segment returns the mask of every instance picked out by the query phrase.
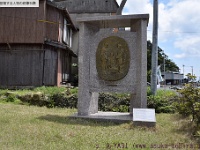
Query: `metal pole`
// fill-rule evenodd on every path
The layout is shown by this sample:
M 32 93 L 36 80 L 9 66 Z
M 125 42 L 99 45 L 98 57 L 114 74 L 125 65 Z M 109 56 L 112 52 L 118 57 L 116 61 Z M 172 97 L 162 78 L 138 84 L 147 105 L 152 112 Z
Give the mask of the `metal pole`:
M 166 84 L 166 79 L 165 66 L 165 54 L 164 56 L 164 87 Z
M 191 66 L 192 70 L 192 77 L 193 75 L 193 66 Z
M 158 39 L 157 41 L 158 37 L 158 0 L 154 0 L 153 7 L 154 7 L 153 10 L 153 34 L 152 38 L 153 36 L 152 47 L 152 54 L 151 71 L 151 91 L 153 95 L 155 95 L 157 90 L 157 73 L 158 57 Z

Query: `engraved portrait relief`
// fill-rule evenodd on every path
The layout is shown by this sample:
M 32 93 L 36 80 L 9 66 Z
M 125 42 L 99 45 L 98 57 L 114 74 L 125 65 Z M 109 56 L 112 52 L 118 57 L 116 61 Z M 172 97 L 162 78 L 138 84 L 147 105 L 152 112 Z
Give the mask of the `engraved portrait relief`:
M 105 38 L 99 43 L 96 54 L 96 64 L 98 75 L 101 79 L 110 81 L 114 81 L 119 80 L 125 77 L 127 74 L 129 70 L 130 62 L 130 54 L 129 50 L 128 45 L 125 40 L 119 37 L 115 36 L 111 36 L 107 38 Z

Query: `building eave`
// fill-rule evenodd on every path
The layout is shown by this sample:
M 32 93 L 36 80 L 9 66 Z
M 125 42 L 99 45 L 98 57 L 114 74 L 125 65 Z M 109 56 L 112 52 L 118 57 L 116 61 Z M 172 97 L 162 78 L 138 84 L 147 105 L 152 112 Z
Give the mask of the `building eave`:
M 55 41 L 47 40 L 46 39 L 45 44 L 48 45 L 61 49 L 69 51 L 69 52 L 73 57 L 77 57 L 77 53 L 76 55 L 71 48 L 66 44 L 60 43 Z

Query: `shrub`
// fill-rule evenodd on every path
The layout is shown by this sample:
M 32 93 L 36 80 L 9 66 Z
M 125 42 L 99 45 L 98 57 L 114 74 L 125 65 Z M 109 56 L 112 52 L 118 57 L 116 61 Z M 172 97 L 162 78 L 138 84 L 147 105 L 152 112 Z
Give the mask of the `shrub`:
M 179 96 L 176 97 L 176 102 L 174 104 L 176 108 L 177 111 L 181 114 L 185 116 L 189 116 L 192 115 L 192 119 L 196 124 L 198 126 L 200 122 L 200 90 L 197 88 L 192 85 L 194 84 L 187 84 L 185 88 L 179 91 L 178 90 Z
M 16 103 L 20 100 L 18 98 L 14 93 L 14 92 L 6 90 L 4 90 L 0 92 L 0 98 L 2 102 L 9 102 Z
M 37 92 L 35 93 L 29 93 L 22 95 L 18 96 L 21 101 L 26 104 L 40 106 L 47 106 L 49 104 L 48 99 L 42 92 Z
M 175 111 L 174 106 L 173 108 L 172 102 L 171 102 L 169 97 L 155 96 L 151 95 L 147 97 L 147 104 L 148 108 L 154 108 L 156 113 L 174 113 Z
M 99 98 L 99 110 L 102 111 L 106 111 L 123 112 L 127 112 L 129 111 L 130 101 L 130 95 L 128 94 L 112 94 L 104 93 L 100 93 Z
M 0 90 L 0 96 L 7 95 L 5 94 L 9 91 L 7 90 Z
M 53 87 L 48 87 L 42 86 L 44 87 L 39 87 L 32 90 L 19 90 L 12 92 L 14 91 L 5 90 L 7 91 L 0 92 L 1 95 L 10 101 L 13 101 L 14 97 L 8 97 L 8 94 L 11 94 L 18 98 L 25 104 L 41 106 L 45 106 L 49 108 L 55 107 L 68 108 L 77 108 L 77 104 L 78 98 L 77 94 L 78 92 L 78 88 Z M 99 110 L 102 111 L 127 112 L 129 112 L 130 102 L 130 94 L 122 93 L 100 93 L 99 96 Z M 156 96 L 151 95 L 150 87 L 149 89 L 148 87 L 147 93 L 148 97 L 147 98 L 147 104 L 149 108 L 155 108 L 156 112 L 159 113 L 170 113 L 174 112 L 174 107 L 170 104 L 172 104 L 171 96 L 172 98 L 175 94 L 176 93 L 172 91 L 168 91 L 158 90 Z
M 68 103 L 67 105 L 67 101 L 64 93 L 59 93 L 61 94 L 57 93 L 59 94 L 53 94 L 50 99 L 51 99 L 52 103 L 52 106 L 55 107 L 59 107 L 64 108 L 62 107 L 67 107 Z
M 51 105 L 54 107 L 58 107 L 65 108 L 63 107 L 68 108 L 76 108 L 77 106 L 77 100 L 78 102 L 77 94 L 65 95 L 67 94 L 61 93 L 60 94 L 56 94 L 52 95 L 50 99 L 51 99 Z
M 174 101 L 173 100 L 174 96 L 176 96 L 176 93 L 174 91 L 168 90 L 158 90 L 156 95 L 155 96 L 150 94 L 147 97 L 147 107 L 150 108 L 154 108 L 156 113 L 173 113 L 175 112 L 175 108 L 173 104 Z
M 6 102 L 14 102 L 17 98 L 13 95 L 9 95 L 6 100 Z
M 77 94 L 74 94 L 68 97 L 68 102 L 69 106 L 67 107 L 72 108 L 77 108 L 78 97 Z
M 147 87 L 147 96 L 153 95 L 152 94 L 150 87 Z
M 74 89 L 72 90 L 73 94 L 71 94 L 71 89 L 66 88 L 50 87 L 41 87 L 33 90 L 33 91 L 23 95 L 20 95 L 19 98 L 23 103 L 26 103 L 30 105 L 43 106 L 45 106 L 49 108 L 55 107 L 68 108 L 76 108 L 78 98 L 77 97 L 77 93 Z

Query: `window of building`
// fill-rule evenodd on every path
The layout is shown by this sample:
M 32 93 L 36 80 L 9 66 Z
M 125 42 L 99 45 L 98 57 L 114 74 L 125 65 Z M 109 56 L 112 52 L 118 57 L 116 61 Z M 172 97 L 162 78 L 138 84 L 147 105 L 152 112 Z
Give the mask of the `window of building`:
M 64 24 L 63 33 L 63 42 L 69 45 L 69 47 L 72 47 L 72 29 L 69 27 L 68 22 L 65 18 L 64 20 Z
M 71 67 L 71 58 L 69 52 L 63 51 L 61 53 L 62 69 L 62 82 L 64 83 L 65 82 L 66 83 L 70 81 Z

